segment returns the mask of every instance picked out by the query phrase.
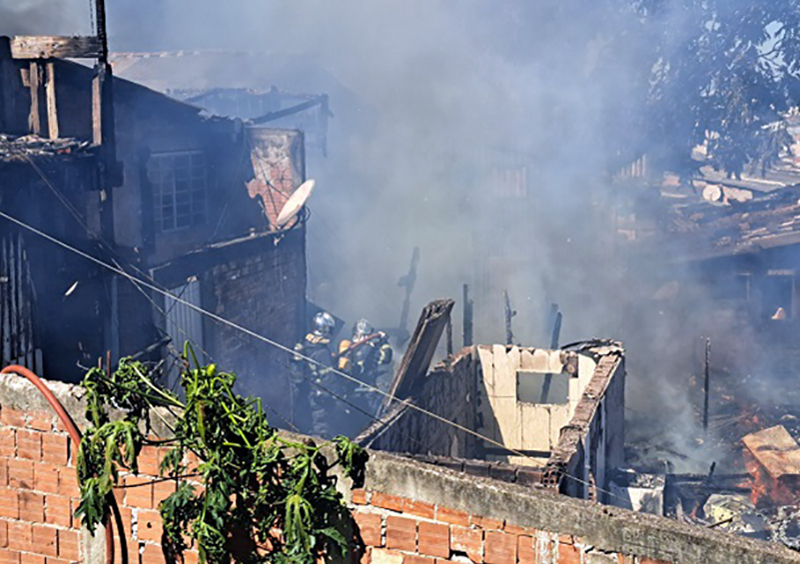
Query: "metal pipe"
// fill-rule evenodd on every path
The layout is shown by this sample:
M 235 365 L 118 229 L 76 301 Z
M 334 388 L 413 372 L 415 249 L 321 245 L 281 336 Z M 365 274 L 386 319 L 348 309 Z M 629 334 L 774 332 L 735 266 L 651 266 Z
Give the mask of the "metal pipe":
M 0 374 L 15 374 L 23 376 L 37 388 L 54 411 L 66 429 L 77 450 L 82 438 L 81 433 L 68 413 L 60 402 L 42 380 L 30 370 L 22 366 L 16 365 L 10 365 L 0 370 Z M 126 538 L 124 539 L 120 513 L 114 495 L 109 493 L 109 500 L 120 531 L 121 554 L 122 564 L 127 564 Z M 104 523 L 106 535 L 106 554 L 107 564 L 114 564 L 113 527 L 113 522 L 109 519 Z

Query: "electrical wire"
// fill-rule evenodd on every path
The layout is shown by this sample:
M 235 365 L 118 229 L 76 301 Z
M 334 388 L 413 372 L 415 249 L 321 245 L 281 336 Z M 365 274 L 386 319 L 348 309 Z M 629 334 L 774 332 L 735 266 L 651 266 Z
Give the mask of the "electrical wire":
M 175 300 L 185 306 L 213 320 L 236 330 L 286 353 L 299 358 L 308 363 L 315 365 L 382 396 L 447 425 L 522 458 L 535 460 L 520 450 L 511 447 L 412 403 L 356 378 L 338 369 L 329 367 L 318 361 L 236 323 L 183 299 L 144 280 L 136 279 L 129 273 L 103 261 L 0 210 L 0 216 L 20 227 L 25 229 L 104 268 L 128 279 L 132 279 L 147 288 Z M 569 474 L 561 468 L 562 475 L 596 490 L 620 499 L 624 498 L 587 481 Z

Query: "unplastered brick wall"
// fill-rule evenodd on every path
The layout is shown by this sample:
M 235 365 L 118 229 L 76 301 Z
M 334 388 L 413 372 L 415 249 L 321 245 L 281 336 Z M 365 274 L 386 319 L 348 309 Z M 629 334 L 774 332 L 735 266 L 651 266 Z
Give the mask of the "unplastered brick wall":
M 733 536 L 725 533 L 559 495 L 533 488 L 469 475 L 395 455 L 371 451 L 363 488 L 352 490 L 343 478 L 341 484 L 363 542 L 362 550 L 346 559 L 361 564 L 437 564 L 448 562 L 499 564 L 800 564 L 800 555 L 783 547 Z M 74 465 L 75 453 L 66 434 L 32 385 L 14 375 L 0 375 L 0 564 L 104 564 L 105 536 L 100 532 L 91 538 L 72 515 L 79 497 Z M 162 524 L 157 510 L 159 502 L 171 493 L 174 484 L 156 478 L 165 449 L 146 448 L 140 458 L 140 475 L 122 474 L 122 484 L 115 492 L 124 524 L 122 532 L 129 564 L 166 564 L 161 545 Z M 80 389 L 66 384 L 47 382 L 80 427 L 85 424 Z M 115 530 L 115 562 L 122 564 L 120 532 Z M 188 552 L 183 564 L 196 564 L 197 552 Z

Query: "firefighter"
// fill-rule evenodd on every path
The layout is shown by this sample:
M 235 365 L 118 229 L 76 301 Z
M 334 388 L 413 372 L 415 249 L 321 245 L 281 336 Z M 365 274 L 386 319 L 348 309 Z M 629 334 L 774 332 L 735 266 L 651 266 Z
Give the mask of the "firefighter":
M 367 386 L 379 387 L 379 379 L 385 371 L 384 367 L 391 364 L 393 357 L 393 352 L 385 333 L 376 331 L 367 319 L 362 318 L 357 321 L 354 327 L 353 335 L 350 341 L 344 340 L 340 343 L 339 358 L 339 368 L 348 372 L 354 377 L 368 385 L 356 387 L 352 395 L 353 401 L 360 408 L 370 414 L 375 414 L 380 398 L 377 393 L 372 390 Z
M 308 333 L 303 340 L 295 345 L 292 370 L 295 389 L 295 410 L 298 421 L 303 423 L 302 428 L 308 425 L 311 433 L 326 438 L 331 438 L 341 430 L 341 408 L 334 397 L 329 392 L 342 393 L 342 386 L 333 370 L 335 358 L 330 348 L 331 335 L 335 326 L 334 318 L 328 312 L 320 312 L 315 315 L 312 321 L 312 332 Z

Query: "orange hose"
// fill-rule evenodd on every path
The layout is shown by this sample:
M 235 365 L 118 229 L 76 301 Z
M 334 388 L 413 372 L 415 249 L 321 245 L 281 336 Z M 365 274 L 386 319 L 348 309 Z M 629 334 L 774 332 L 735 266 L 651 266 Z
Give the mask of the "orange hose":
M 80 431 L 61 403 L 41 379 L 33 371 L 18 365 L 10 365 L 0 370 L 0 374 L 14 373 L 25 377 L 38 389 L 55 412 L 62 423 L 66 428 L 77 451 L 82 437 Z M 113 531 L 113 523 L 109 518 L 105 524 L 106 538 L 106 552 L 107 564 L 113 564 L 114 560 Z M 115 496 L 109 495 L 115 516 L 119 514 Z M 122 564 L 127 564 L 127 557 L 126 550 L 122 549 Z M 123 534 L 120 534 L 121 546 L 125 541 Z

